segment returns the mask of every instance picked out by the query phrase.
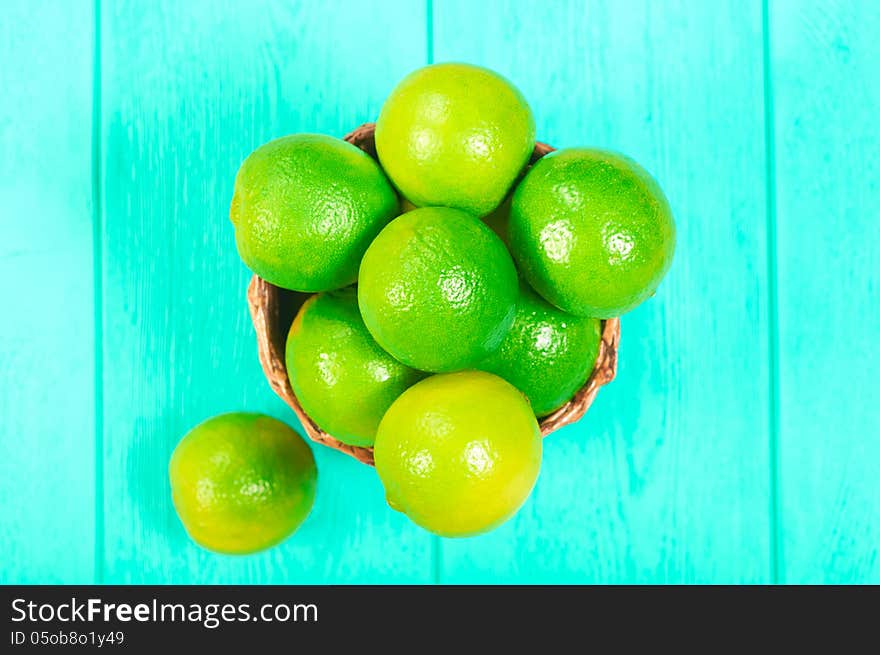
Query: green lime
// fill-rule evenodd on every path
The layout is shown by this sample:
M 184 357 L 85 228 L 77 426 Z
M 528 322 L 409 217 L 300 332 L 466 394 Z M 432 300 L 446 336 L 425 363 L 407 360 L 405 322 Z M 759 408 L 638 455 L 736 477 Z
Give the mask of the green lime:
M 571 315 L 549 304 L 522 282 L 515 320 L 500 348 L 478 365 L 480 369 L 500 376 L 516 387 L 528 397 L 534 412 L 539 417 L 548 415 L 566 403 L 587 380 L 595 363 L 601 340 L 601 320 Z
M 394 402 L 380 424 L 375 444 L 375 464 L 390 506 L 404 513 L 416 524 L 438 535 L 450 537 L 470 536 L 494 529 L 515 514 L 528 497 L 538 477 L 542 453 L 541 435 L 536 419 L 523 395 L 503 379 L 485 372 L 466 371 L 432 376 L 414 385 Z
M 508 80 L 487 69 L 467 64 L 443 63 L 416 70 L 399 83 L 384 103 L 377 122 L 375 136 L 377 152 L 383 167 L 400 192 L 417 206 L 446 206 L 465 210 L 477 216 L 486 215 L 499 205 L 528 161 L 535 144 L 535 125 L 532 113 L 524 97 Z
M 656 181 L 637 163 L 618 154 L 596 150 L 573 148 L 553 152 L 536 162 L 514 192 L 509 223 L 509 234 L 511 251 L 527 281 L 547 300 L 564 310 L 577 315 L 610 318 L 630 311 L 654 293 L 671 264 L 675 245 L 675 226 L 668 202 Z
M 302 306 L 291 327 L 286 344 L 286 363 L 293 391 L 308 415 L 324 430 L 347 444 L 357 446 L 372 446 L 379 422 L 390 405 L 404 390 L 423 377 L 422 373 L 401 364 L 378 346 L 367 330 L 358 310 L 357 293 L 353 287 L 313 296 Z
M 315 498 L 317 471 L 311 450 L 295 431 L 280 421 L 264 415 L 247 413 L 229 413 L 206 420 L 186 434 L 175 449 L 170 460 L 169 473 L 174 505 L 185 528 L 194 541 L 209 550 L 229 554 L 247 554 L 268 548 L 281 542 L 295 532 L 309 514 Z
M 369 243 L 398 212 L 398 198 L 378 164 L 365 153 L 349 143 L 325 135 L 295 134 L 272 141 L 255 150 L 243 163 L 237 175 L 230 213 L 235 228 L 238 250 L 245 264 L 262 278 L 280 287 L 300 291 L 311 292 L 335 289 L 355 282 L 361 258 Z
M 380 346 L 406 365 L 425 371 L 450 371 L 471 367 L 499 346 L 513 319 L 518 291 L 515 267 L 503 243 L 485 224 L 465 212 L 448 208 L 423 208 L 406 213 L 390 223 L 372 243 L 362 261 L 358 290 L 359 303 L 364 322 Z

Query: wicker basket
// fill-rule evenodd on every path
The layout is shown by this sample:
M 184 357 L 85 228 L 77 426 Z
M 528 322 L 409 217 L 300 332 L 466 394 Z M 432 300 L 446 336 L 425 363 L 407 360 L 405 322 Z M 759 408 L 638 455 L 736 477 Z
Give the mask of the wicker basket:
M 290 384 L 285 362 L 286 339 L 293 320 L 299 308 L 310 294 L 289 291 L 275 286 L 254 275 L 249 285 L 247 296 L 251 316 L 256 332 L 260 362 L 271 387 L 295 412 L 308 436 L 315 441 L 344 452 L 369 465 L 373 464 L 372 448 L 358 447 L 345 444 L 322 430 L 304 411 L 294 394 Z M 614 379 L 617 367 L 617 354 L 620 337 L 620 323 L 618 318 L 603 321 L 602 340 L 594 367 L 586 383 L 567 404 L 540 421 L 541 433 L 545 436 L 580 419 L 588 409 L 600 388 Z M 374 124 L 367 123 L 348 134 L 345 139 L 375 158 Z M 537 143 L 531 160 L 531 164 L 554 149 L 545 144 Z

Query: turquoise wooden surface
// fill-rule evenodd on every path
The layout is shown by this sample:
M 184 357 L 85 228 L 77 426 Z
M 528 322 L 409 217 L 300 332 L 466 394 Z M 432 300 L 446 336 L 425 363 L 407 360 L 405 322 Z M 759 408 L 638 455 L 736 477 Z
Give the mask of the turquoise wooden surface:
M 102 116 L 104 219 L 104 490 L 104 580 L 108 582 L 319 582 L 324 581 L 379 582 L 386 579 L 417 582 L 431 581 L 431 538 L 386 508 L 375 472 L 339 453 L 317 448 L 320 484 L 314 513 L 297 538 L 258 557 L 242 558 L 217 557 L 190 543 L 171 507 L 165 466 L 175 443 L 188 428 L 212 414 L 239 409 L 265 411 L 292 422 L 296 417 L 266 388 L 243 295 L 250 275 L 238 258 L 228 217 L 231 182 L 244 156 L 276 135 L 304 131 L 340 134 L 377 113 L 383 99 L 398 78 L 425 60 L 424 6 L 410 3 L 390 12 L 382 1 L 358 5 L 372 17 L 372 29 L 366 31 L 349 3 L 235 3 L 219 13 L 214 1 L 196 2 L 107 3 L 102 14 Z
M 880 10 L 870 1 L 663 1 L 381 1 L 142 2 L 57 0 L 35 3 L 15 0 L 0 15 L 0 204 L 5 237 L 0 245 L 0 499 L 0 582 L 880 582 L 880 398 L 877 296 L 880 249 L 877 108 L 880 103 Z M 488 65 L 511 77 L 532 101 L 541 138 L 553 144 L 596 144 L 628 152 L 655 173 L 669 196 L 680 226 L 677 260 L 655 299 L 624 318 L 619 379 L 601 393 L 586 419 L 547 440 L 544 467 L 533 497 L 512 522 L 486 537 L 455 541 L 432 538 L 386 507 L 373 471 L 336 452 L 315 445 L 321 479 L 314 514 L 293 539 L 264 555 L 236 559 L 208 554 L 189 543 L 170 506 L 166 461 L 181 433 L 210 414 L 239 409 L 265 411 L 294 424 L 294 416 L 270 391 L 261 374 L 243 296 L 248 274 L 236 256 L 227 213 L 233 178 L 242 157 L 268 138 L 299 130 L 340 134 L 376 115 L 384 97 L 401 75 L 432 60 L 464 60 Z
M 780 543 L 786 581 L 794 583 L 880 582 L 880 384 L 877 373 L 880 368 L 880 223 L 880 162 L 880 127 L 876 115 L 880 102 L 880 12 L 875 3 L 805 3 L 789 0 L 773 4 L 769 13 L 775 123 L 775 199 L 779 312 L 779 415 Z
M 517 2 L 438 2 L 433 28 L 437 60 L 462 59 L 483 63 L 517 80 L 534 105 L 540 137 L 552 144 L 596 145 L 629 153 L 654 173 L 670 198 L 678 227 L 678 259 L 658 296 L 624 318 L 619 377 L 582 422 L 547 440 L 541 481 L 530 503 L 512 524 L 484 538 L 444 545 L 444 569 L 454 581 L 703 582 L 717 580 L 756 582 L 770 579 L 767 422 L 768 362 L 765 338 L 758 337 L 767 315 L 765 234 L 764 211 L 764 137 L 762 108 L 761 7 L 758 2 L 607 2 L 550 3 L 527 21 L 491 21 L 493 15 L 516 15 Z M 731 379 L 741 380 L 739 392 L 754 403 L 743 412 L 741 396 L 731 393 Z M 737 275 L 717 276 L 719 262 Z
M 0 269 L 0 493 L 0 582 L 88 583 L 95 577 L 95 465 L 93 227 L 92 113 L 93 81 L 93 8 L 91 2 L 58 2 L 38 8 L 26 0 L 4 3 L 0 16 L 0 86 L 5 90 L 0 105 Z

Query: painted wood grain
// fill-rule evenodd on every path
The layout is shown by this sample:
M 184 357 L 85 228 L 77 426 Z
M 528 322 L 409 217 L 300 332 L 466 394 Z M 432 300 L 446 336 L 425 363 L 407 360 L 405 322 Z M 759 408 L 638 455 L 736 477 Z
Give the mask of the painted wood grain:
M 3 234 L 0 244 L 0 481 L 0 583 L 89 583 L 93 581 L 94 490 L 93 289 L 91 150 L 93 13 L 91 2 L 58 0 L 37 5 L 21 0 L 3 3 L 0 31 L 0 177 L 0 220 Z
M 880 12 L 875 2 L 771 1 L 769 8 L 769 30 L 774 103 L 776 204 L 778 233 L 780 494 L 784 581 L 792 583 L 880 583 L 880 350 L 880 306 L 877 301 L 880 290 L 880 168 L 880 127 L 876 115 L 880 100 Z
M 483 64 L 504 73 L 523 90 L 535 110 L 539 137 L 556 146 L 592 145 L 617 149 L 634 157 L 655 174 L 668 195 L 678 223 L 677 259 L 655 298 L 623 318 L 619 378 L 601 392 L 584 421 L 546 439 L 543 469 L 533 497 L 511 523 L 483 538 L 442 542 L 442 580 L 446 582 L 495 582 L 604 583 L 765 582 L 771 580 L 770 535 L 766 234 L 761 11 L 759 2 L 581 2 L 526 3 L 503 1 L 436 0 L 434 7 L 434 60 L 460 60 Z
M 295 425 L 294 414 L 273 395 L 261 372 L 245 302 L 249 273 L 238 259 L 227 211 L 238 164 L 253 148 L 274 137 L 301 131 L 340 135 L 377 115 L 381 102 L 398 78 L 426 61 L 424 3 L 350 2 L 293 3 L 280 1 L 224 3 L 204 2 L 106 3 L 103 18 L 103 121 L 105 157 L 104 305 L 105 411 L 105 580 L 114 582 L 263 583 L 428 582 L 431 576 L 431 538 L 386 507 L 375 471 L 337 452 L 313 445 L 319 468 L 319 486 L 314 513 L 293 539 L 261 556 L 226 558 L 204 552 L 189 542 L 171 507 L 166 470 L 169 453 L 186 430 L 212 414 L 236 410 L 266 411 Z

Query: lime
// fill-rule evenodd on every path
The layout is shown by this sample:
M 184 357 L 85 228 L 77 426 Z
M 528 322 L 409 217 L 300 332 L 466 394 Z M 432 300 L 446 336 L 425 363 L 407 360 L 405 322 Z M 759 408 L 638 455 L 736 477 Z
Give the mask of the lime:
M 528 161 L 535 143 L 535 125 L 531 110 L 523 96 L 508 80 L 485 68 L 460 63 L 445 63 L 425 67 L 410 74 L 394 89 L 382 107 L 376 126 L 375 138 L 378 155 L 384 169 L 400 192 L 417 206 L 444 206 L 458 208 L 479 216 L 486 215 L 499 205 Z
M 480 369 L 500 376 L 516 387 L 527 396 L 536 415 L 540 417 L 551 413 L 566 403 L 587 380 L 595 363 L 601 340 L 601 320 L 571 315 L 547 303 L 522 282 L 515 319 L 500 348 L 478 365 Z
M 610 318 L 630 311 L 654 293 L 671 264 L 675 245 L 675 226 L 669 205 L 657 182 L 634 161 L 612 152 L 577 148 L 556 151 L 542 158 L 529 171 L 514 193 L 508 227 L 511 251 L 527 281 L 547 300 L 564 310 L 577 315 Z
M 173 502 L 182 523 L 193 540 L 207 549 L 226 554 L 246 554 L 265 549 L 279 543 L 294 533 L 307 517 L 314 502 L 317 472 L 311 450 L 294 430 L 274 418 L 258 414 L 231 413 L 214 417 L 198 425 L 185 435 L 172 454 L 169 471 Z
M 235 228 L 238 250 L 245 264 L 262 278 L 282 288 L 310 292 L 339 288 L 355 282 L 361 257 L 372 239 L 398 212 L 397 196 L 378 164 L 365 153 L 349 143 L 324 135 L 296 134 L 272 141 L 255 150 L 243 163 L 237 175 L 230 213 Z
M 390 506 L 404 513 L 418 525 L 436 534 L 449 537 L 470 536 L 491 530 L 510 518 L 526 500 L 536 482 L 541 464 L 542 446 L 538 424 L 526 400 L 518 390 L 497 376 L 484 372 L 466 371 L 432 376 L 414 385 L 394 402 L 380 424 L 375 444 L 375 464 Z
M 364 322 L 379 345 L 404 364 L 425 371 L 450 371 L 471 367 L 499 346 L 513 319 L 518 291 L 515 267 L 503 243 L 485 224 L 465 212 L 448 208 L 421 208 L 402 215 L 390 223 L 372 243 L 362 261 L 358 291 L 359 303 Z
M 353 287 L 313 296 L 302 306 L 291 327 L 286 344 L 286 363 L 293 391 L 308 415 L 324 430 L 347 444 L 358 446 L 372 446 L 378 424 L 387 409 L 400 394 L 425 375 L 400 363 L 378 346 L 365 327 L 358 310 L 357 293 Z

